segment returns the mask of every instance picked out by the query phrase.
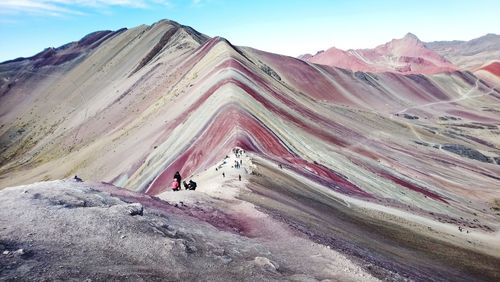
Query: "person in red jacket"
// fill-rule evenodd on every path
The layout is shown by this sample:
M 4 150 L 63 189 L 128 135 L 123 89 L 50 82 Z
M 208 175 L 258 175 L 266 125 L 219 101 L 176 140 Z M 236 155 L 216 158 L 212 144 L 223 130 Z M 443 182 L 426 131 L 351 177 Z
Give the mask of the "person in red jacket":
M 178 183 L 177 179 L 174 178 L 172 183 L 171 186 L 172 190 L 175 191 L 179 191 L 180 189 L 179 183 Z

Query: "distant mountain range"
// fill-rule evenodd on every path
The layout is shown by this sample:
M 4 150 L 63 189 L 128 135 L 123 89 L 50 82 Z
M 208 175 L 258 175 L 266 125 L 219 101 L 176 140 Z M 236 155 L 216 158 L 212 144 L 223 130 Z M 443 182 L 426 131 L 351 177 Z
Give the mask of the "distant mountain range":
M 313 63 L 339 67 L 355 71 L 382 72 L 394 72 L 406 74 L 414 73 L 429 74 L 454 71 L 460 69 L 474 72 L 482 78 L 496 84 L 500 82 L 494 67 L 487 67 L 491 64 L 495 65 L 495 62 L 500 60 L 500 35 L 490 34 L 468 41 L 439 41 L 426 43 L 419 40 L 415 35 L 409 33 L 401 39 L 396 39 L 372 49 L 341 50 L 333 47 L 325 51 L 321 51 L 314 55 L 306 54 L 299 56 L 299 58 Z
M 430 49 L 435 51 L 456 65 L 461 69 L 474 69 L 495 60 L 500 60 L 500 35 L 492 34 L 488 34 L 481 37 L 467 41 L 438 41 L 425 43 L 425 46 Z
M 409 33 L 401 39 L 396 39 L 372 49 L 361 49 L 344 51 L 333 47 L 325 51 L 312 56 L 306 56 L 309 62 L 339 67 L 356 71 L 381 72 L 392 71 L 400 73 L 414 73 L 431 74 L 435 73 L 456 70 L 455 66 L 435 52 L 425 47 L 424 43 L 419 40 L 415 35 Z

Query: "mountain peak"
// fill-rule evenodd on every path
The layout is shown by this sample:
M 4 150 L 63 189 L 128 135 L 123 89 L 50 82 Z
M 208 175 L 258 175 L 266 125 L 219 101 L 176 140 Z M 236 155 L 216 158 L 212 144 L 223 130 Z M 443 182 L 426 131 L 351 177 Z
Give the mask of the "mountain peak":
M 176 26 L 180 26 L 182 25 L 177 22 L 169 19 L 162 19 L 155 22 L 151 25 L 151 26 L 163 24 L 168 24 Z
M 424 44 L 420 40 L 415 34 L 408 32 L 404 37 L 400 39 L 395 39 L 391 41 L 394 43 L 395 43 L 402 44 L 400 43 L 407 44 L 415 45 Z
M 492 38 L 499 37 L 500 35 L 493 33 L 489 33 L 485 35 L 482 37 L 488 38 Z
M 402 38 L 404 39 L 408 39 L 420 41 L 420 39 L 414 34 L 410 32 L 409 32 Z

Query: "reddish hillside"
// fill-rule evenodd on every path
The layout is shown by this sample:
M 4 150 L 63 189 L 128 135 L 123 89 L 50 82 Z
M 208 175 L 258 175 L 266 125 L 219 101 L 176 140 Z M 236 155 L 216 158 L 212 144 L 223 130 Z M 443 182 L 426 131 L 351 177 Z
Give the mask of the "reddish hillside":
M 333 47 L 323 52 L 309 58 L 308 61 L 314 63 L 325 65 L 333 66 L 356 71 L 377 71 L 377 67 L 372 66 L 361 58 L 356 55 L 355 51 L 352 50 L 346 51 Z
M 421 74 L 430 74 L 453 71 L 457 68 L 437 53 L 425 47 L 424 44 L 414 35 L 409 33 L 401 39 L 395 39 L 385 44 L 380 45 L 373 49 L 363 49 L 343 51 L 333 47 L 326 51 L 306 59 L 309 62 L 343 68 L 355 71 L 382 72 L 389 72 Z
M 498 77 L 500 77 L 500 62 L 496 61 L 480 68 L 480 69 L 488 72 Z

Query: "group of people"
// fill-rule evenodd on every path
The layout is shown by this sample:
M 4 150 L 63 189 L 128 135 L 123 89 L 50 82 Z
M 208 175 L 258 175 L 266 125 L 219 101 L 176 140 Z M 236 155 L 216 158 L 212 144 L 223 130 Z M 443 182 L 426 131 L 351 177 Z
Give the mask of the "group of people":
M 241 157 L 244 152 L 243 150 L 238 148 L 234 148 L 233 151 L 233 152 L 235 155 L 235 157 L 239 159 Z M 241 158 L 239 161 L 237 160 L 234 161 L 234 165 L 233 167 L 237 169 L 241 168 L 242 162 Z
M 235 160 L 234 167 L 234 168 L 239 169 L 240 168 L 242 164 L 242 160 L 236 161 L 238 160 Z
M 237 148 L 233 148 L 233 152 L 238 159 L 244 152 L 244 150 Z
M 174 175 L 173 180 L 171 184 L 171 187 L 173 191 L 180 191 L 181 189 L 181 183 L 185 190 L 195 190 L 197 186 L 196 181 L 195 183 L 192 179 L 188 181 L 190 182 L 183 181 L 179 171 L 177 171 Z M 240 160 L 235 160 L 234 163 L 233 167 L 237 169 L 241 168 L 242 166 L 242 161 L 243 160 L 239 159 L 245 152 L 244 150 L 238 148 L 234 148 L 233 151 L 234 155 Z M 227 162 L 226 160 L 230 157 L 226 155 L 222 164 L 215 168 L 216 171 L 219 171 Z M 238 174 L 238 180 L 241 181 L 242 177 L 241 178 L 241 174 Z M 222 173 L 223 179 L 227 175 L 223 172 Z
M 180 171 L 177 171 L 174 176 L 171 186 L 172 190 L 175 191 L 179 191 L 181 190 L 181 182 L 182 178 L 179 172 Z M 195 182 L 191 179 L 188 184 L 186 181 L 183 181 L 182 183 L 183 185 L 185 190 L 195 190 L 197 186 L 196 182 Z

